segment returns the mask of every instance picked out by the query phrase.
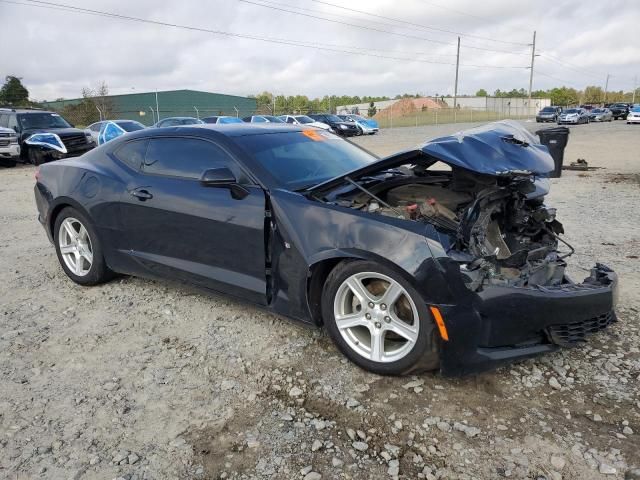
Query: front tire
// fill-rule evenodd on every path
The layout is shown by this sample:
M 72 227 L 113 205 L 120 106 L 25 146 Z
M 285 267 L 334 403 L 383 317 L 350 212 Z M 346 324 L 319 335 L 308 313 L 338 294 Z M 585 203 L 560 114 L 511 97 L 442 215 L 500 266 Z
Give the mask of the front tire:
M 57 216 L 54 225 L 54 243 L 59 262 L 69 278 L 80 285 L 95 285 L 106 282 L 113 277 L 113 272 L 108 268 L 104 259 L 102 246 L 95 229 L 87 217 L 81 212 L 71 207 L 66 207 Z
M 425 303 L 420 294 L 403 278 L 394 271 L 374 261 L 343 261 L 333 269 L 325 283 L 322 296 L 322 314 L 327 331 L 340 351 L 361 368 L 381 375 L 401 375 L 436 369 L 439 365 L 439 341 L 437 330 Z

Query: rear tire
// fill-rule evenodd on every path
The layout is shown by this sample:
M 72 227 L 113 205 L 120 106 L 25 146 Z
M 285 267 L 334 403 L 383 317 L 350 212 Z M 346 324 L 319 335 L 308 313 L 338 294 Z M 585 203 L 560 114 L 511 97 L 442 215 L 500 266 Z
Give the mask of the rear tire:
M 325 328 L 340 351 L 361 368 L 382 375 L 402 375 L 437 369 L 439 365 L 439 337 L 433 320 L 421 295 L 403 278 L 391 269 L 372 261 L 353 260 L 340 263 L 331 271 L 324 285 L 322 296 L 322 312 Z
M 54 225 L 54 243 L 59 262 L 69 278 L 78 284 L 88 286 L 103 283 L 111 279 L 115 274 L 108 268 L 104 259 L 102 245 L 95 229 L 85 214 L 72 207 L 66 207 L 57 216 Z

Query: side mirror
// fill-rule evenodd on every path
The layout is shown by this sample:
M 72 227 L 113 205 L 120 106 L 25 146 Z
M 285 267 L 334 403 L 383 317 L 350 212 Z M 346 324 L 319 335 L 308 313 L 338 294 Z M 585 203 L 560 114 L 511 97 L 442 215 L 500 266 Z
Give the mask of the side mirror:
M 205 171 L 201 177 L 200 182 L 203 186 L 229 188 L 232 198 L 239 200 L 243 199 L 249 194 L 248 190 L 237 182 L 237 179 L 231 170 L 225 167 L 210 169 Z
M 227 186 L 232 185 L 237 183 L 237 180 L 235 176 L 231 171 L 231 170 L 225 167 L 210 169 L 206 170 L 201 177 L 200 182 L 205 186 Z

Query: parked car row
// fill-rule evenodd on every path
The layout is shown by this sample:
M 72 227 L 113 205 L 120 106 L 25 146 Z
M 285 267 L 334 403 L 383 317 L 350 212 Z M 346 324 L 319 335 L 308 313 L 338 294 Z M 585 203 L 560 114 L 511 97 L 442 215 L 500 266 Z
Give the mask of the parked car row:
M 219 115 L 205 117 L 201 119 L 192 117 L 171 117 L 160 120 L 150 127 L 134 120 L 125 119 L 103 120 L 91 124 L 83 130 L 75 127 L 56 112 L 25 108 L 21 109 L 0 108 L 0 166 L 10 167 L 15 166 L 17 162 L 39 165 L 53 160 L 81 155 L 97 146 L 112 140 L 124 134 L 150 128 L 156 128 L 205 124 L 284 123 L 320 128 L 344 137 L 366 134 L 375 134 L 379 129 L 376 121 L 356 115 L 313 114 L 309 115 L 252 115 L 241 119 L 234 116 Z
M 548 106 L 541 109 L 536 116 L 536 122 L 552 122 L 560 124 L 581 124 L 593 122 L 608 122 L 619 119 L 627 119 L 627 123 L 637 123 L 635 114 L 639 107 L 624 103 L 617 103 L 615 104 L 608 104 L 603 107 L 596 107 L 589 105 L 583 105 L 579 107 L 563 109 L 562 107 L 552 106 Z

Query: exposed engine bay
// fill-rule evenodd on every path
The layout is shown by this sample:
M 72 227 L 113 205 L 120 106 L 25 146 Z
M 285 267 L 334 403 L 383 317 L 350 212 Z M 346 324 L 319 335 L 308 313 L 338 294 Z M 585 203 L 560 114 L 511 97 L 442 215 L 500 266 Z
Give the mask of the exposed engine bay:
M 543 205 L 543 196 L 537 196 L 533 177 L 527 174 L 503 176 L 485 175 L 454 167 L 451 172 L 428 170 L 418 165 L 398 169 L 383 181 L 350 182 L 358 189 L 350 195 L 339 195 L 339 203 L 364 211 L 433 225 L 439 233 L 449 256 L 460 263 L 467 286 L 475 292 L 487 285 L 498 285 L 527 287 L 559 285 L 565 281 L 565 257 L 573 253 L 573 249 L 557 236 L 564 232 L 561 223 L 556 220 L 556 210 Z M 558 252 L 559 241 L 571 250 L 564 255 Z

